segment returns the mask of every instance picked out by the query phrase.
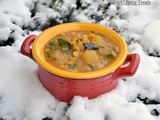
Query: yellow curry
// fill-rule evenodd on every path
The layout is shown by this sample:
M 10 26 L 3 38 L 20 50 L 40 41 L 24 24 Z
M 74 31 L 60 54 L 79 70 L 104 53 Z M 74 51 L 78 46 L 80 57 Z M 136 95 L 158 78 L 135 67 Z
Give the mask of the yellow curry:
M 108 39 L 104 36 L 101 34 L 91 31 L 92 32 L 80 31 L 72 31 L 74 32 L 69 32 L 61 34 L 57 36 L 50 41 L 45 45 L 44 50 L 45 59 L 53 66 L 66 71 L 77 72 L 87 72 L 97 70 L 105 67 L 109 65 L 115 60 L 117 55 L 118 55 L 119 49 L 117 45 L 112 41 Z

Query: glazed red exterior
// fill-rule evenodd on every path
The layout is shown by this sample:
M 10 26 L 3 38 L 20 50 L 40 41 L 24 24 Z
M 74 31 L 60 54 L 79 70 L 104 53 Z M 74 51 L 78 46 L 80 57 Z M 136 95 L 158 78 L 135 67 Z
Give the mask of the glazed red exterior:
M 123 67 L 121 66 L 112 73 L 106 75 L 101 77 L 89 79 L 74 79 L 62 77 L 56 75 L 51 73 L 44 69 L 39 65 L 38 73 L 39 79 L 45 88 L 56 98 L 61 101 L 69 103 L 72 98 L 76 95 L 81 96 L 85 96 L 91 99 L 92 98 L 94 98 L 104 93 L 108 92 L 112 90 L 116 87 L 118 82 L 118 78 L 134 75 L 138 67 L 140 60 L 140 58 L 138 54 L 129 54 L 126 59 L 124 63 L 124 64 L 129 63 L 127 66 Z M 30 44 L 33 42 L 36 37 L 35 35 L 30 35 L 23 43 L 21 49 L 21 53 L 29 57 L 34 60 L 33 56 L 32 58 L 32 53 L 30 48 Z
M 66 78 L 55 75 L 48 72 L 39 66 L 39 70 L 38 75 L 41 82 L 46 89 L 56 98 L 61 101 L 65 102 L 69 102 L 75 95 L 82 96 L 86 96 L 89 98 L 94 98 L 97 96 L 110 91 L 115 88 L 117 84 L 117 80 L 113 80 L 112 78 L 112 74 L 106 75 L 106 76 L 94 79 L 79 80 L 71 79 Z

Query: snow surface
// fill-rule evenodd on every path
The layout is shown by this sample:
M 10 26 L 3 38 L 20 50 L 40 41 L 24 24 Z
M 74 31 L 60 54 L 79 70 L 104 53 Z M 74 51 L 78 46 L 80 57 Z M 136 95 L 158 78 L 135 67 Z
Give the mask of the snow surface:
M 0 47 L 0 120 L 54 120 L 160 120 L 159 112 L 160 112 L 160 54 L 160 16 L 159 12 L 160 8 L 160 0 L 151 0 L 152 4 L 148 6 L 144 5 L 131 6 L 120 5 L 112 1 L 111 3 L 106 0 L 80 0 L 78 4 L 76 0 L 64 0 L 64 3 L 59 0 L 51 1 L 53 0 L 44 1 L 46 0 L 0 0 L 0 45 L 3 47 Z M 54 25 L 66 22 L 71 22 L 74 21 L 83 21 L 97 23 L 111 28 L 119 33 L 124 38 L 128 45 L 129 53 L 139 53 L 141 60 L 139 68 L 134 76 L 129 78 L 119 79 L 119 84 L 114 90 L 91 100 L 85 97 L 75 96 L 69 105 L 59 101 L 52 96 L 42 85 L 38 80 L 37 71 L 37 64 L 33 61 L 20 53 L 20 48 L 23 41 L 28 35 L 33 34 L 37 35 L 43 30 Z M 13 38 L 14 40 L 12 46 L 6 46 Z
M 9 38 L 10 34 L 11 31 L 9 27 L 2 27 L 4 28 L 0 28 L 0 34 L 1 32 L 0 40 L 1 40 L 5 41 Z

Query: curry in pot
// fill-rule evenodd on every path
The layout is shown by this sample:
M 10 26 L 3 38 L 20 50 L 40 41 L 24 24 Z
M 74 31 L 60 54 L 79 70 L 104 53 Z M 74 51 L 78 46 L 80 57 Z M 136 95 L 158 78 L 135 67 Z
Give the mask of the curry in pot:
M 106 38 L 104 35 L 91 31 L 92 32 L 84 31 L 72 31 L 74 32 L 69 32 L 58 35 L 47 43 L 44 48 L 44 54 L 46 61 L 48 61 L 53 66 L 66 71 L 75 72 L 86 72 L 93 71 L 104 68 L 114 62 L 119 52 L 119 49 L 115 42 Z

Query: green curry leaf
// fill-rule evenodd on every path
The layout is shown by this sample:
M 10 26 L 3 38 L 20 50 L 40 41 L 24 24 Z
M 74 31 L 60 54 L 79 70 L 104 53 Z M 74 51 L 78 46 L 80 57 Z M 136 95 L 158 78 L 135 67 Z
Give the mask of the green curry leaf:
M 71 69 L 75 68 L 77 65 L 75 64 L 68 64 L 68 68 Z
M 106 56 L 109 58 L 114 58 L 113 54 L 107 54 Z
M 50 50 L 47 52 L 47 56 L 48 58 L 52 56 L 51 55 L 55 53 L 55 51 L 54 50 Z
M 89 64 L 88 63 L 88 67 L 91 67 L 89 68 L 94 69 L 93 65 Z
M 102 37 L 103 35 L 99 33 L 97 34 Z
M 49 43 L 50 46 L 55 46 L 57 44 L 57 40 L 55 40 Z
M 58 40 L 57 38 L 60 48 L 61 46 L 62 51 L 67 52 L 65 51 L 70 51 L 71 50 L 71 46 L 70 43 L 65 40 L 61 38 L 59 38 Z

